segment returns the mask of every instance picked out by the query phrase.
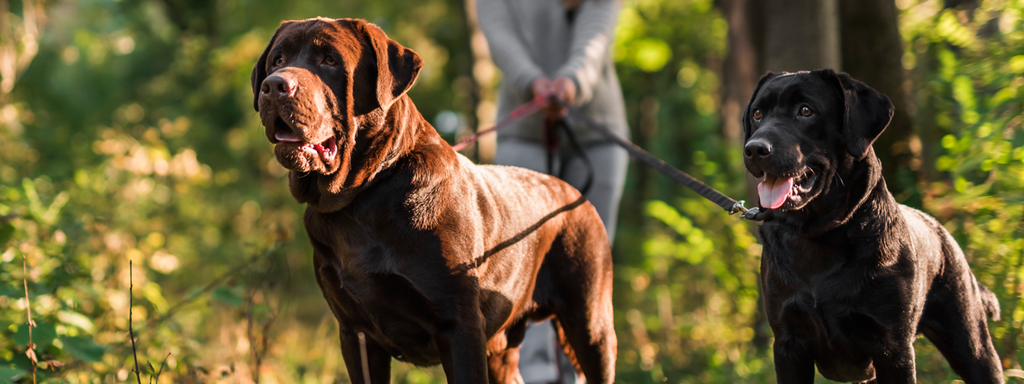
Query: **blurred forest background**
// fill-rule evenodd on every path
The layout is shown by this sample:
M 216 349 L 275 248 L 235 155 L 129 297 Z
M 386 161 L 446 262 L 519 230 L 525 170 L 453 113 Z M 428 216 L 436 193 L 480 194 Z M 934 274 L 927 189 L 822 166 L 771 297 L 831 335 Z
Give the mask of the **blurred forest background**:
M 424 57 L 426 66 L 410 96 L 449 141 L 493 122 L 495 86 L 500 78 L 475 22 L 473 0 L 306 1 L 221 0 L 0 0 L 0 381 L 101 383 L 134 381 L 129 318 L 135 335 L 142 380 L 164 383 L 348 383 L 337 341 L 337 325 L 312 278 L 311 251 L 300 223 L 302 207 L 287 193 L 285 171 L 277 165 L 251 105 L 249 72 L 280 20 L 318 16 L 366 18 Z M 964 248 L 976 276 L 999 296 L 1004 319 L 989 324 L 1010 382 L 1024 382 L 1021 366 L 1024 217 L 1024 0 L 626 0 L 618 22 L 613 52 L 626 100 L 634 142 L 732 196 L 750 196 L 740 153 L 739 116 L 758 78 L 766 71 L 838 68 L 888 94 L 898 107 L 895 119 L 876 147 L 897 200 L 936 215 Z M 631 383 L 699 383 L 774 382 L 770 330 L 761 316 L 757 279 L 760 249 L 751 226 L 640 164 L 632 164 L 616 242 L 615 322 L 619 338 L 618 382 Z M 932 345 L 922 338 L 916 343 L 919 382 L 948 383 L 959 379 Z M 442 370 L 394 363 L 393 380 L 398 383 L 443 383 Z M 485 163 L 493 152 L 493 140 L 466 153 Z M 29 342 L 28 312 L 35 324 Z

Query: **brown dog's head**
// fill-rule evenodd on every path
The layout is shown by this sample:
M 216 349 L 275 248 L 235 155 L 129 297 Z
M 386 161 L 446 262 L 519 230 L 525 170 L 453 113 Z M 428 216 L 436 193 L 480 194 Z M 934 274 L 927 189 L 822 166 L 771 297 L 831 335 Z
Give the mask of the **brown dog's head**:
M 269 141 L 274 144 L 277 159 L 286 168 L 294 172 L 346 176 L 352 167 L 352 158 L 360 128 L 360 117 L 379 110 L 385 110 L 412 86 L 424 63 L 418 55 L 389 39 L 379 27 L 363 20 L 314 18 L 300 21 L 286 21 L 281 24 L 255 66 L 251 78 L 255 108 L 259 113 Z

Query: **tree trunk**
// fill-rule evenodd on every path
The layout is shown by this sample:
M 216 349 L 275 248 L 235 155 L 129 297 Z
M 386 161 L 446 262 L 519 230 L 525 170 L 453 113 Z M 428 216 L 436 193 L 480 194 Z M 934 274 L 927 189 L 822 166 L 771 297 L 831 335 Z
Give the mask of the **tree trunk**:
M 729 25 L 728 40 L 728 51 L 722 67 L 722 103 L 721 116 L 723 136 L 730 145 L 730 149 L 739 151 L 743 144 L 742 115 L 760 77 L 765 73 L 764 58 L 764 34 L 765 24 L 763 16 L 764 4 L 761 0 L 722 0 L 718 4 Z M 763 300 L 760 296 L 760 289 L 758 285 L 759 297 L 758 314 L 752 325 L 755 332 L 752 343 L 759 354 L 768 351 L 771 334 L 763 308 Z M 748 201 L 757 201 L 757 181 L 746 171 L 746 195 Z M 755 236 L 759 236 L 760 223 L 754 222 L 751 229 Z
M 840 69 L 839 37 L 836 0 L 721 0 L 719 4 L 729 24 L 729 49 L 723 70 L 722 132 L 727 141 L 735 143 L 737 150 L 742 143 L 741 115 L 755 88 L 759 78 L 768 71 L 775 72 L 809 70 L 824 68 Z M 769 347 L 770 331 L 761 303 L 759 307 L 759 314 L 753 325 L 755 332 L 752 342 L 758 351 L 767 351 Z M 757 202 L 756 180 L 747 172 L 747 192 L 748 200 Z
M 496 96 L 495 92 L 497 68 L 491 59 L 487 42 L 478 22 L 475 0 L 464 0 L 464 11 L 470 37 L 469 41 L 472 58 L 471 76 L 472 82 L 472 110 L 475 117 L 470 121 L 475 124 L 473 131 L 484 129 L 494 124 L 496 115 Z M 493 163 L 497 143 L 495 134 L 482 135 L 475 144 L 468 148 L 476 148 L 476 162 L 481 163 Z M 457 133 L 457 140 L 463 139 Z
M 741 115 L 754 89 L 762 71 L 757 67 L 758 63 L 751 26 L 747 17 L 748 0 L 723 0 L 721 4 L 723 13 L 729 25 L 728 40 L 728 51 L 723 67 L 722 106 L 721 110 L 722 128 L 723 135 L 734 148 L 742 144 L 742 134 Z
M 764 17 L 765 23 L 766 69 L 772 72 L 810 70 L 827 68 L 840 69 L 841 63 L 840 57 L 837 6 L 837 0 L 767 0 L 765 7 Z
M 912 126 L 911 116 L 913 106 L 905 85 L 907 78 L 902 64 L 903 48 L 897 22 L 897 10 L 893 0 L 839 0 L 843 67 L 847 73 L 888 96 L 895 106 L 895 113 L 887 129 L 874 144 L 875 151 L 883 165 L 883 174 L 890 189 L 897 194 L 915 186 L 920 165 L 921 146 Z

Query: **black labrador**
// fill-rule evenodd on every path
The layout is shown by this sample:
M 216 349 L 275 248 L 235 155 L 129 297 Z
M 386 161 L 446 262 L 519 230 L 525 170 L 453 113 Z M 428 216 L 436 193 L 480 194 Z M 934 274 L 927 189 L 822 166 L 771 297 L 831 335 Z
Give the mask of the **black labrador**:
M 995 295 L 976 281 L 958 244 L 935 219 L 915 209 L 898 204 L 887 189 L 880 163 L 871 145 L 892 119 L 893 106 L 888 97 L 843 73 L 821 70 L 810 72 L 767 74 L 760 81 L 743 116 L 745 166 L 754 176 L 763 179 L 758 186 L 760 206 L 754 215 L 767 219 L 761 228 L 763 247 L 761 279 L 767 317 L 775 336 L 774 354 L 778 383 L 813 383 L 815 368 L 827 379 L 846 382 L 916 383 L 914 341 L 919 332 L 932 341 L 966 383 L 1004 383 L 1002 369 L 988 331 L 987 317 L 999 318 L 999 308 Z

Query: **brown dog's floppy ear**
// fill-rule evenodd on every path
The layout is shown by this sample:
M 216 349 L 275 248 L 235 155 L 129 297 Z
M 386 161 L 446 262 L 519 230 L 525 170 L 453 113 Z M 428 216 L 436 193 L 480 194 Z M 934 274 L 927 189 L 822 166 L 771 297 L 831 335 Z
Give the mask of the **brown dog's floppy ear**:
M 752 135 L 752 123 L 750 122 L 751 106 L 762 86 L 772 79 L 779 75 L 769 71 L 760 79 L 754 91 L 751 96 L 747 106 L 744 111 L 743 115 L 741 119 L 743 127 L 744 139 L 744 143 L 749 140 Z
M 377 98 L 381 109 L 387 109 L 396 100 L 411 88 L 424 64 L 423 60 L 413 51 L 404 47 L 392 40 L 377 26 L 371 23 L 365 23 L 364 29 L 376 54 L 377 64 Z
M 266 68 L 269 53 L 281 31 L 289 21 L 284 21 L 278 28 L 273 35 L 264 51 L 255 65 L 251 75 L 251 84 L 254 95 L 253 105 L 255 110 L 259 112 L 259 101 L 260 89 L 263 81 L 268 75 Z
M 864 158 L 874 142 L 886 128 L 892 119 L 894 112 L 894 106 L 888 97 L 845 73 L 836 74 L 831 70 L 818 71 L 823 76 L 830 79 L 841 91 L 845 99 L 845 112 L 843 130 L 843 135 L 848 153 L 859 160 Z

